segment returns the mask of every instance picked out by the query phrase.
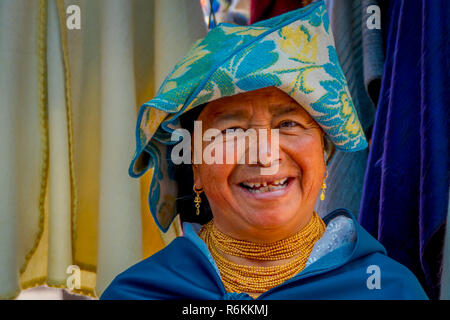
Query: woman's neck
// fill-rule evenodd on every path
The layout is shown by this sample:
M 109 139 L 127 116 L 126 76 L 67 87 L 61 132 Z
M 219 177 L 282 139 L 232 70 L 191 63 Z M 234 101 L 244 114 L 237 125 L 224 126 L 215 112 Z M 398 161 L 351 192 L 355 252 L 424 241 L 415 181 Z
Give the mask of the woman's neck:
M 273 243 L 290 237 L 301 231 L 312 219 L 314 212 L 312 211 L 309 213 L 303 213 L 300 218 L 296 218 L 289 222 L 279 226 L 263 227 L 258 227 L 250 225 L 245 221 L 240 222 L 224 220 L 221 216 L 214 217 L 213 221 L 215 228 L 219 230 L 231 238 L 260 244 L 266 244 Z

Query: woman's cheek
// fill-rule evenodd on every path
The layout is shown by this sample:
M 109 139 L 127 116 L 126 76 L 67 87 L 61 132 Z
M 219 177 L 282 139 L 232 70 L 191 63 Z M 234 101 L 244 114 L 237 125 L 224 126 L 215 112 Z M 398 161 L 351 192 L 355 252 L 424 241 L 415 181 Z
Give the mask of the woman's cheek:
M 219 200 L 228 193 L 229 186 L 228 179 L 231 173 L 232 169 L 232 165 L 220 164 L 202 164 L 201 173 L 201 178 L 206 192 L 210 197 L 214 198 L 215 202 Z
M 320 140 L 322 136 L 318 135 L 304 135 L 301 137 L 290 137 L 282 142 L 282 147 L 292 161 L 294 161 L 300 169 L 302 173 L 302 188 L 307 189 L 315 189 L 315 185 L 321 185 L 322 180 L 321 176 L 325 171 L 325 165 L 322 145 Z M 317 183 L 313 183 L 317 180 Z

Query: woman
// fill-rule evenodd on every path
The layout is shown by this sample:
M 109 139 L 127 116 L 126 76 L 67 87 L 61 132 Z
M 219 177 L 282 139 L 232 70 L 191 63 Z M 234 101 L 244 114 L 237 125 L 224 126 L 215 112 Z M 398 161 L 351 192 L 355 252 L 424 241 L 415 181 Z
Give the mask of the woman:
M 159 227 L 165 232 L 179 211 L 184 221 L 198 216 L 203 225 L 198 231 L 195 225 L 185 222 L 183 226 L 184 235 L 177 238 L 164 249 L 120 274 L 102 295 L 102 299 L 427 299 L 417 280 L 409 270 L 386 256 L 385 249 L 360 226 L 351 213 L 343 209 L 331 213 L 322 220 L 313 210 L 317 197 L 324 198 L 326 191 L 326 163 L 324 155 L 330 140 L 338 150 L 351 151 L 363 150 L 367 144 L 336 56 L 324 4 L 319 2 L 299 10 L 246 27 L 221 24 L 194 46 L 168 77 L 155 98 L 141 107 L 137 127 L 137 151 L 130 167 L 130 176 L 139 177 L 151 166 L 154 170 L 149 199 L 150 209 Z M 190 190 L 191 202 L 186 203 L 186 190 Z M 257 134 L 254 141 L 249 132 Z M 252 158 L 252 150 L 256 152 L 256 159 Z M 195 149 L 191 154 L 186 146 Z

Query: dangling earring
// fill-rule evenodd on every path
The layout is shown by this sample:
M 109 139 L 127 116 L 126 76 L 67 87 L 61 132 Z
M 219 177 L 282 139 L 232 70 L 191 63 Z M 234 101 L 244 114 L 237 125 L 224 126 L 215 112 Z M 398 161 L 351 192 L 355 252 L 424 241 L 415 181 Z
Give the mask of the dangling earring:
M 326 175 L 323 182 L 322 187 L 322 191 L 320 196 L 320 200 L 323 201 L 325 198 L 325 190 L 327 187 L 326 183 L 325 182 L 325 181 L 328 176 L 328 171 L 326 171 Z
M 200 195 L 203 191 L 203 189 L 202 188 L 198 189 L 197 190 L 195 185 L 194 183 L 193 190 L 196 194 L 194 201 L 196 209 L 196 215 L 198 216 L 200 213 L 201 198 Z

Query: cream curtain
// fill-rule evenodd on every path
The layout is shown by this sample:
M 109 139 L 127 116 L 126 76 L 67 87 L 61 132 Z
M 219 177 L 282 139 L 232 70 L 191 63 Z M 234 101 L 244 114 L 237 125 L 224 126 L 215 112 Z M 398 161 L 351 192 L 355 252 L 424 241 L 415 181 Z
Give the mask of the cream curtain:
M 0 112 L 0 145 L 2 152 L 0 161 L 0 298 L 14 298 L 23 289 L 44 284 L 56 287 L 67 287 L 68 266 L 75 265 L 81 269 L 81 287 L 73 292 L 98 297 L 117 274 L 133 264 L 159 250 L 180 233 L 175 223 L 166 234 L 160 234 L 148 212 L 147 197 L 151 171 L 138 181 L 128 177 L 127 168 L 135 147 L 134 132 L 138 106 L 151 98 L 164 77 L 195 41 L 207 32 L 198 0 L 0 0 Z M 67 7 L 73 4 L 80 7 L 81 30 L 66 28 Z

